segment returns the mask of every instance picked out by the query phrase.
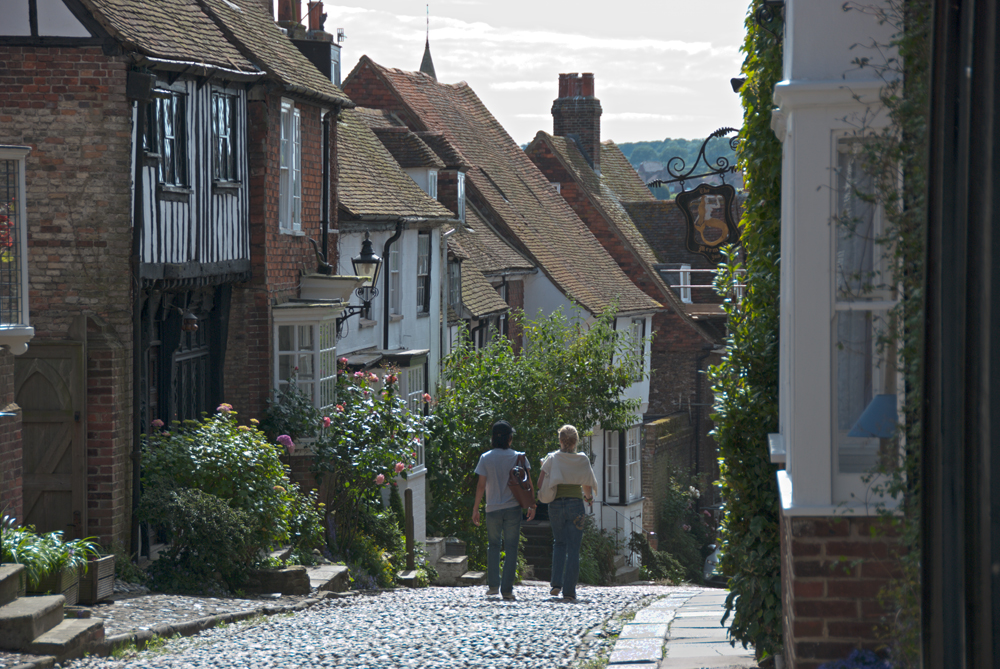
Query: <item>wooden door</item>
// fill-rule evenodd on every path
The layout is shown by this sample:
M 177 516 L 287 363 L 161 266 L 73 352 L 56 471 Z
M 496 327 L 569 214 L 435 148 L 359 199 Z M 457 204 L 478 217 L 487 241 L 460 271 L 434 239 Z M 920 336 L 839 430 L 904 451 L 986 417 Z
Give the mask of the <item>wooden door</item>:
M 42 532 L 62 530 L 67 538 L 82 537 L 87 525 L 85 415 L 85 348 L 82 342 L 59 341 L 55 342 L 32 342 L 27 352 L 15 359 L 15 397 L 22 410 L 24 520 Z

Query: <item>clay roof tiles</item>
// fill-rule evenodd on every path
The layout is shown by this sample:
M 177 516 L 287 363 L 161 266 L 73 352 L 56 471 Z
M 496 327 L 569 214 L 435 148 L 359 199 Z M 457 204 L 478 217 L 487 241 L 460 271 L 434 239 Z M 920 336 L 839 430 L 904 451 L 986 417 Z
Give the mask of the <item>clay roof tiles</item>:
M 655 198 L 618 146 L 612 140 L 606 140 L 601 143 L 601 179 L 614 193 L 618 200 L 625 202 L 654 200 Z
M 463 305 L 475 319 L 509 311 L 509 307 L 479 269 L 473 264 L 465 260 L 462 264 L 461 275 L 461 300 Z
M 634 285 L 562 198 L 552 188 L 543 175 L 497 121 L 467 84 L 448 85 L 437 83 L 427 75 L 379 66 L 363 56 L 357 67 L 373 66 L 426 130 L 439 131 L 476 167 L 467 173 L 467 191 L 472 199 L 474 194 L 497 215 L 515 241 L 562 291 L 592 313 L 600 313 L 617 301 L 620 313 L 650 312 L 661 306 Z
M 231 35 L 246 56 L 261 66 L 288 91 L 311 98 L 344 106 L 354 106 L 348 97 L 313 65 L 299 50 L 275 23 L 271 15 L 252 0 L 199 0 L 208 12 L 222 25 L 223 31 Z
M 134 50 L 146 56 L 159 59 L 204 64 L 247 73 L 258 73 L 258 69 L 227 40 L 218 26 L 205 13 L 195 0 L 159 0 L 152 2 L 145 0 L 81 0 L 84 7 L 90 11 L 96 21 L 127 50 Z
M 443 169 L 445 165 L 435 152 L 416 135 L 407 128 L 401 127 L 380 127 L 372 128 L 375 134 L 401 167 L 406 168 L 416 168 L 421 167 Z
M 427 195 L 398 165 L 388 151 L 364 122 L 362 113 L 352 109 L 341 112 L 337 135 L 339 178 L 339 207 L 350 216 L 361 219 L 393 219 L 404 217 L 450 220 L 455 217 L 448 209 Z
M 484 221 L 474 206 L 467 206 L 465 226 L 459 227 L 451 238 L 485 275 L 514 271 L 530 271 L 534 269 L 534 263 L 509 245 Z

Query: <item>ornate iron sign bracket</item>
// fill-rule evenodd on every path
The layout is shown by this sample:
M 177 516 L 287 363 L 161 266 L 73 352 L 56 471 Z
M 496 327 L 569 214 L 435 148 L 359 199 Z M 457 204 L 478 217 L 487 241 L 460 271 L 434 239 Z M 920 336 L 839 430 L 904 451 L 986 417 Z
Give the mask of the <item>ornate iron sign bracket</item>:
M 667 163 L 666 170 L 671 179 L 650 181 L 647 186 L 658 186 L 680 182 L 683 191 L 676 196 L 675 203 L 686 219 L 686 247 L 688 251 L 702 255 L 715 265 L 723 260 L 721 250 L 725 245 L 739 242 L 739 232 L 732 213 L 736 192 L 733 185 L 725 183 L 726 175 L 736 172 L 736 167 L 726 156 L 720 156 L 712 163 L 706 157 L 706 148 L 710 140 L 737 133 L 736 128 L 719 128 L 705 139 L 694 162 L 689 168 L 680 156 L 673 157 Z M 685 181 L 708 176 L 718 176 L 723 181 L 721 185 L 700 184 L 691 190 L 683 190 Z M 730 147 L 735 150 L 739 141 L 738 135 L 728 139 Z M 694 174 L 702 162 L 706 171 Z

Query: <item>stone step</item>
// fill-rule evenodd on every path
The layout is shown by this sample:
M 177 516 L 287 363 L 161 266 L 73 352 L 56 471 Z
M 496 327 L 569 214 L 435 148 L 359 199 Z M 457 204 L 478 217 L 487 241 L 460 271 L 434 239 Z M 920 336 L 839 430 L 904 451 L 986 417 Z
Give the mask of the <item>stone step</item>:
M 339 592 L 346 592 L 349 588 L 350 581 L 349 568 L 343 565 L 320 565 L 306 568 L 308 575 L 311 588 L 314 588 L 320 591 Z
M 640 579 L 640 567 L 636 566 L 624 565 L 626 566 L 619 567 L 616 571 L 614 582 L 617 584 L 626 584 L 634 582 Z
M 438 577 L 435 583 L 439 585 L 451 586 L 455 586 L 459 584 L 459 578 L 468 571 L 468 559 L 466 555 L 458 556 L 446 556 L 440 557 L 435 566 L 438 572 Z
M 464 586 L 475 586 L 484 584 L 486 579 L 486 572 L 478 571 L 467 571 L 459 578 L 459 583 Z
M 66 599 L 61 595 L 50 595 L 46 596 L 24 597 L 0 607 L 0 649 L 9 650 L 19 650 L 28 646 L 31 642 L 63 621 L 63 607 Z
M 614 566 L 616 570 L 626 566 L 626 556 L 617 553 L 614 557 Z
M 66 619 L 58 625 L 35 639 L 26 649 L 29 653 L 55 656 L 58 661 L 82 656 L 90 647 L 104 640 L 103 619 Z
M 17 599 L 21 591 L 21 587 L 22 579 L 26 579 L 26 575 L 23 564 L 0 564 L 0 606 L 3 606 Z
M 427 537 L 424 543 L 424 547 L 427 553 L 427 559 L 430 564 L 435 564 L 439 558 L 445 555 L 445 538 L 441 537 Z
M 399 585 L 412 588 L 417 587 L 417 574 L 416 570 L 405 570 L 398 573 L 397 578 Z

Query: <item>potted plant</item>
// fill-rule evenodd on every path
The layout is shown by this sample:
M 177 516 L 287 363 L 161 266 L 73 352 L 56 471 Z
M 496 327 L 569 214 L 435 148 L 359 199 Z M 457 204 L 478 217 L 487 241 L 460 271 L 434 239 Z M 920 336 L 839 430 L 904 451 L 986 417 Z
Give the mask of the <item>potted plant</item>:
M 67 605 L 77 604 L 79 593 L 79 581 L 81 572 L 85 572 L 90 557 L 99 555 L 98 548 L 91 538 L 63 541 L 63 532 L 57 531 L 39 536 L 43 551 L 48 555 L 49 569 L 33 587 L 29 577 L 28 592 L 43 593 L 64 594 Z
M 27 586 L 36 587 L 41 579 L 52 570 L 54 555 L 51 549 L 31 527 L 18 527 L 16 518 L 5 515 L 0 523 L 0 562 L 14 563 L 24 565 L 24 571 L 20 587 L 19 596 L 24 596 Z
M 110 596 L 113 592 L 115 568 L 115 555 L 96 556 L 90 558 L 87 565 L 81 570 L 79 588 L 79 602 L 85 604 L 94 604 Z

